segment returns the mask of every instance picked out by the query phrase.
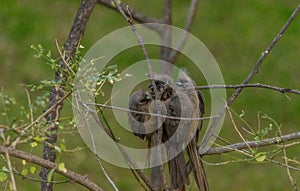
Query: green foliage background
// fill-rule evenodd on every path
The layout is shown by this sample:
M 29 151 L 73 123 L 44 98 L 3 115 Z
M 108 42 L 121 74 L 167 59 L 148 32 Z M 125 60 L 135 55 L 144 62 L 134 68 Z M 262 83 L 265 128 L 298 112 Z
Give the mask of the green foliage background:
M 299 2 L 292 0 L 247 0 L 243 1 L 235 0 L 213 0 L 209 1 L 200 1 L 198 10 L 194 24 L 191 32 L 197 37 L 208 47 L 215 57 L 223 73 L 226 84 L 240 84 L 252 68 L 262 52 L 272 40 Z M 26 104 L 26 95 L 23 84 L 32 84 L 44 79 L 53 79 L 54 72 L 40 60 L 36 60 L 33 56 L 33 52 L 30 48 L 31 44 L 41 44 L 58 56 L 55 38 L 61 46 L 65 41 L 81 1 L 70 0 L 50 1 L 42 0 L 38 1 L 28 0 L 19 1 L 13 0 L 0 0 L 0 68 L 1 66 L 0 85 L 9 96 L 14 96 L 19 102 Z M 275 191 L 292 190 L 285 168 L 272 163 L 250 163 L 242 162 L 218 166 L 206 165 L 208 178 L 212 190 L 247 190 L 271 190 Z M 237 113 L 246 112 L 244 117 L 254 129 L 257 125 L 257 113 L 260 111 L 267 114 L 281 124 L 283 133 L 289 133 L 299 130 L 300 118 L 300 96 L 290 95 L 290 99 L 280 93 L 262 89 L 245 89 L 232 107 Z M 300 89 L 300 66 L 299 62 L 300 20 L 299 15 L 281 40 L 268 57 L 262 66 L 259 73 L 252 82 L 266 83 L 284 87 Z M 86 47 L 85 51 L 99 39 L 105 35 L 127 24 L 119 14 L 101 5 L 96 5 L 83 39 L 82 44 Z M 93 155 L 87 148 L 82 151 L 63 154 L 59 160 L 65 162 L 66 167 L 86 175 L 95 181 L 106 190 L 113 190 L 105 179 Z M 141 190 L 129 170 L 105 164 L 107 170 L 116 183 L 120 190 Z M 162 16 L 163 8 L 163 2 L 159 0 L 146 1 L 133 0 L 127 1 L 131 7 L 151 16 Z M 182 27 L 189 5 L 188 1 L 173 1 L 173 21 L 175 26 Z M 232 142 L 242 142 L 233 128 L 230 120 L 226 119 L 221 135 Z M 66 144 L 69 149 L 79 146 L 85 146 L 75 130 L 71 133 L 59 137 L 66 139 Z M 39 190 L 39 183 L 28 181 L 18 177 L 17 181 L 19 190 Z M 230 154 L 217 156 L 204 157 L 204 160 L 212 163 L 230 160 L 241 155 Z M 135 54 L 129 54 L 115 61 L 121 69 L 133 62 Z M 55 185 L 55 190 L 86 190 L 74 183 Z M 300 158 L 299 146 L 287 150 L 289 158 Z M 66 116 L 70 115 L 70 103 L 62 114 Z M 292 170 L 292 175 L 299 181 L 300 173 Z M 33 153 L 40 155 L 41 147 L 40 145 Z M 178 64 L 184 66 L 184 58 L 180 58 Z M 204 83 L 199 79 L 195 79 L 200 86 Z M 30 149 L 28 145 L 24 145 L 22 149 L 26 150 Z M 191 76 L 198 76 L 190 70 Z M 19 161 L 15 159 L 14 164 L 19 165 Z M 64 177 L 55 176 L 60 180 Z M 6 164 L 0 161 L 1 166 Z M 233 91 L 228 91 L 229 96 Z M 129 140 L 134 137 L 129 135 Z M 277 160 L 283 160 L 280 156 Z M 135 143 L 140 143 L 137 139 Z

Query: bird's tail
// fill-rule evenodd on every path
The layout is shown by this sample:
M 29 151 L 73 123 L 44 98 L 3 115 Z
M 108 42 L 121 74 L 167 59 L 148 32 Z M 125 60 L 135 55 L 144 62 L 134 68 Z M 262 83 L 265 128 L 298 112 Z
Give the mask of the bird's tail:
M 183 152 L 181 152 L 174 158 L 169 161 L 169 171 L 171 182 L 172 187 L 177 190 L 184 191 L 185 189 L 185 184 L 189 184 L 189 175 L 186 166 Z
M 192 140 L 188 145 L 188 152 L 192 165 L 192 170 L 198 187 L 200 191 L 209 191 L 209 187 L 202 161 L 197 151 L 196 144 L 194 140 Z

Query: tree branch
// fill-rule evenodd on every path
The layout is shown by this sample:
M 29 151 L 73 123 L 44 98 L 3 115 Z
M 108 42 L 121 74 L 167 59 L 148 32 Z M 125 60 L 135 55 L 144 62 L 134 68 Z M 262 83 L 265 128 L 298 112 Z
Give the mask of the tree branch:
M 132 18 L 137 21 L 141 23 L 162 23 L 163 20 L 162 19 L 149 17 L 141 13 L 131 9 Z M 112 0 L 98 0 L 98 3 L 105 5 L 105 6 L 114 10 L 118 11 L 117 7 L 112 5 Z M 123 3 L 121 3 L 119 4 L 122 9 L 125 10 L 127 9 L 127 5 Z
M 53 86 L 50 94 L 49 101 L 49 108 L 55 106 L 53 110 L 46 115 L 46 118 L 49 125 L 50 134 L 45 142 L 43 153 L 43 158 L 52 162 L 54 162 L 56 158 L 55 150 L 50 145 L 54 144 L 57 140 L 57 132 L 56 132 L 58 128 L 57 123 L 60 117 L 60 111 L 62 110 L 63 104 L 60 100 L 64 97 L 64 93 L 63 88 L 68 78 L 67 72 L 62 71 L 64 70 L 68 70 L 67 62 L 68 64 L 74 56 L 77 48 L 79 44 L 85 30 L 86 25 L 89 19 L 91 13 L 97 1 L 95 0 L 83 0 L 75 18 L 74 23 L 70 32 L 67 40 L 65 44 L 64 43 L 63 57 L 60 58 L 59 64 L 62 70 L 58 70 L 55 73 L 55 81 L 58 82 L 59 86 Z M 53 184 L 50 182 L 41 182 L 41 191 L 53 191 Z M 48 174 L 50 169 L 46 168 L 42 168 L 40 174 L 41 180 L 47 180 Z
M 201 154 L 202 155 L 208 155 L 221 154 L 238 150 L 246 149 L 250 147 L 251 148 L 255 148 L 259 147 L 272 145 L 274 144 L 278 144 L 289 141 L 293 140 L 300 139 L 300 132 L 296 132 L 294 133 L 293 133 L 285 135 L 272 138 L 266 139 L 259 141 L 252 141 L 237 143 L 225 146 L 216 147 L 208 149 L 207 151 Z
M 128 163 L 140 177 L 147 186 L 151 191 L 153 190 L 152 186 L 147 178 L 142 172 L 141 170 L 137 168 L 137 166 L 134 161 L 133 161 L 122 147 L 118 144 L 117 145 L 121 152 L 123 156 L 128 162 Z M 109 136 L 116 142 L 118 142 L 114 135 L 111 131 L 109 127 L 105 126 L 99 119 L 97 115 L 97 112 L 91 109 L 88 105 L 84 103 L 78 98 L 77 99 L 79 104 L 83 106 L 92 116 L 96 122 L 99 126 L 100 127 L 104 128 L 104 130 L 107 134 Z M 99 157 L 96 155 L 97 161 Z M 103 121 L 106 123 L 106 120 Z M 93 146 L 95 146 L 94 144 Z
M 197 11 L 198 7 L 199 0 L 191 0 L 190 4 L 187 19 L 186 17 L 185 25 L 183 30 L 187 32 L 182 33 L 182 35 L 178 42 L 178 43 L 176 46 L 176 50 L 172 50 L 172 51 L 169 56 L 168 59 L 169 62 L 174 63 L 178 56 L 180 52 L 180 50 L 182 50 L 187 40 L 188 34 L 191 30 L 192 25 Z
M 68 169 L 66 171 L 62 171 L 58 169 L 58 165 L 57 164 L 41 158 L 37 156 L 33 155 L 30 154 L 20 150 L 9 148 L 2 146 L 0 146 L 0 153 L 5 153 L 6 149 L 8 153 L 8 154 L 13 157 L 26 160 L 28 162 L 33 163 L 42 167 L 49 169 L 54 169 L 57 173 L 62 175 L 74 181 L 88 189 L 92 191 L 103 191 L 103 189 L 101 188 L 96 184 L 90 180 L 85 176 L 80 175 Z
M 197 90 L 208 89 L 223 89 L 221 88 L 230 89 L 247 88 L 252 87 L 257 88 L 261 88 L 268 89 L 276 91 L 283 93 L 291 93 L 300 95 L 300 90 L 288 88 L 284 88 L 275 86 L 273 86 L 266 84 L 256 83 L 254 84 L 248 84 L 230 85 L 215 85 L 201 86 L 197 86 L 193 87 Z
M 291 15 L 279 32 L 270 44 L 262 54 L 251 71 L 242 83 L 243 84 L 248 84 L 250 80 L 254 77 L 254 75 L 258 73 L 261 65 L 263 63 L 267 56 L 281 38 L 290 25 L 294 20 L 297 14 L 299 13 L 300 9 L 300 3 L 298 6 Z M 217 126 L 219 122 L 224 115 L 226 111 L 226 108 L 231 105 L 244 88 L 242 87 L 236 90 L 227 101 L 227 104 L 223 107 L 219 113 L 219 117 L 215 118 L 212 123 L 208 130 L 208 131 L 204 138 L 200 148 L 201 152 L 205 153 L 208 148 L 206 148 L 209 142 L 211 137 L 212 137 Z

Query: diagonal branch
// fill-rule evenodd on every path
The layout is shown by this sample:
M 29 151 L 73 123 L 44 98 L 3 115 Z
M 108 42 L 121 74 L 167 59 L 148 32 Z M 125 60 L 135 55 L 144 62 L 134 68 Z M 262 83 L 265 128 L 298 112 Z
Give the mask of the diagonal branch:
M 231 145 L 216 147 L 208 149 L 207 151 L 202 154 L 203 155 L 208 155 L 221 154 L 234 151 L 250 148 L 254 148 L 271 145 L 278 144 L 289 141 L 293 140 L 300 139 L 300 132 L 296 132 L 294 133 L 293 133 L 285 135 L 272 138 L 266 139 L 259 141 L 250 141 L 232 144 Z
M 295 18 L 300 11 L 300 3 L 298 6 L 291 15 L 279 32 L 270 44 L 262 54 L 251 71 L 242 83 L 243 84 L 248 84 L 250 80 L 254 77 L 254 75 L 258 73 L 261 65 L 263 63 L 267 56 L 274 47 L 276 45 Z M 224 115 L 226 111 L 226 108 L 231 105 L 244 88 L 242 87 L 236 90 L 227 101 L 227 104 L 223 107 L 219 113 L 219 117 L 214 119 L 207 133 L 204 138 L 200 148 L 201 152 L 205 153 L 208 148 L 207 147 L 209 142 L 210 142 L 216 128 L 219 122 Z
M 188 15 L 185 22 L 185 26 L 184 26 L 183 30 L 187 32 L 183 32 L 181 37 L 178 41 L 178 43 L 176 46 L 176 50 L 173 50 L 170 54 L 168 58 L 168 61 L 172 63 L 174 63 L 178 56 L 180 52 L 180 50 L 182 50 L 187 40 L 188 34 L 189 36 L 188 32 L 190 32 L 198 7 L 199 0 L 191 0 L 189 8 Z
M 150 190 L 153 190 L 152 186 L 148 179 L 147 178 L 140 169 L 138 169 L 136 164 L 135 163 L 126 152 L 119 144 L 116 144 L 124 157 L 128 163 L 133 169 L 140 177 Z M 107 134 L 111 138 L 117 143 L 118 141 L 117 139 L 111 131 L 109 127 L 105 126 L 104 123 L 101 122 L 97 115 L 97 112 L 91 109 L 88 105 L 84 103 L 79 99 L 77 98 L 78 99 L 78 103 L 86 109 L 92 116 L 98 125 L 100 127 L 104 128 L 104 130 Z M 100 158 L 96 155 L 97 160 Z M 94 147 L 96 146 L 94 145 L 93 145 Z M 105 120 L 104 122 L 106 122 Z
M 60 171 L 57 164 L 41 158 L 37 156 L 33 155 L 30 154 L 20 150 L 9 148 L 2 146 L 0 146 L 0 153 L 4 154 L 7 150 L 9 156 L 25 160 L 28 162 L 33 163 L 39 166 L 49 169 L 54 169 L 57 173 L 62 175 L 74 181 L 88 189 L 92 191 L 103 191 L 103 189 L 93 182 L 86 177 L 76 173 L 68 169 L 65 171 Z

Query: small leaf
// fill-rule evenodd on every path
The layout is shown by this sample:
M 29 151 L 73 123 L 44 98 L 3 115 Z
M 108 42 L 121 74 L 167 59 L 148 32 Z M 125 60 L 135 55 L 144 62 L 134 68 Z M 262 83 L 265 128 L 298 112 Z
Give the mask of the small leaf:
M 55 150 L 60 153 L 62 152 L 61 148 L 57 146 L 54 146 Z
M 13 191 L 14 190 L 13 186 L 12 181 L 9 181 L 9 191 Z
M 30 166 L 29 170 L 31 174 L 34 174 L 36 170 L 36 167 L 34 166 Z
M 30 146 L 33 148 L 37 146 L 38 144 L 38 143 L 34 141 L 35 142 L 30 143 Z
M 263 162 L 266 158 L 267 154 L 266 156 L 266 152 L 260 152 L 256 154 L 255 157 L 256 161 L 259 162 Z
M 48 182 L 51 182 L 55 169 L 51 169 L 48 174 L 47 179 Z
M 63 163 L 59 163 L 58 165 L 58 169 L 61 171 L 66 173 L 67 171 L 66 167 L 65 169 L 65 164 Z
M 21 172 L 21 173 L 23 176 L 27 176 L 29 171 L 28 170 L 27 166 L 26 168 L 23 168 Z
M 10 172 L 9 169 L 7 169 L 4 165 L 2 168 L 2 172 L 10 173 L 8 172 Z
M 37 142 L 42 142 L 46 140 L 46 138 L 45 137 L 41 137 L 37 136 L 32 139 L 35 140 Z
M 25 166 L 26 164 L 26 160 L 22 160 L 22 165 Z
M 4 172 L 0 172 L 0 182 L 5 182 L 3 181 L 7 180 L 7 174 Z

